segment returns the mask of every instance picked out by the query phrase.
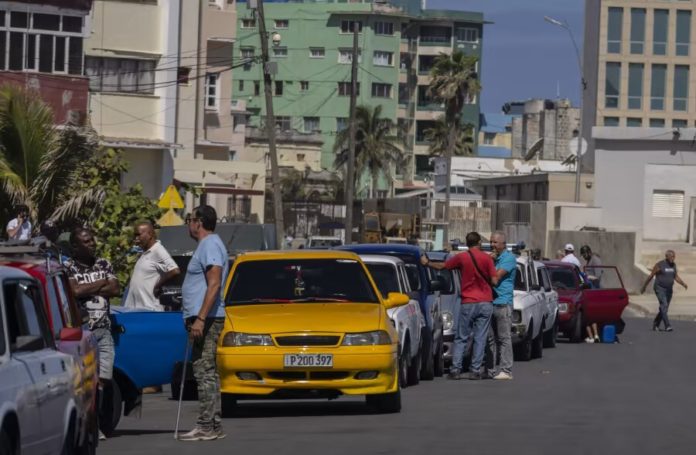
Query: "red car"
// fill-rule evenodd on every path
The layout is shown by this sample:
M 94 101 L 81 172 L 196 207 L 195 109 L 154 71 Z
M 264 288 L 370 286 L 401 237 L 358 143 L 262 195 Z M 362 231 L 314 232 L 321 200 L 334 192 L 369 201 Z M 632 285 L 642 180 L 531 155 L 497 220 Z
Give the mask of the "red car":
M 69 285 L 66 271 L 58 261 L 47 256 L 34 246 L 10 246 L 0 245 L 0 265 L 21 269 L 39 281 L 42 287 L 47 317 L 59 351 L 71 355 L 75 360 L 74 384 L 77 410 L 81 413 L 78 417 L 79 438 L 75 443 L 81 453 L 94 454 L 98 443 L 97 397 L 98 375 L 97 343 L 91 332 L 83 327 L 83 318 Z
M 572 264 L 558 261 L 545 261 L 544 264 L 548 267 L 553 287 L 559 294 L 559 330 L 569 337 L 572 342 L 581 342 L 585 336 L 585 328 L 590 324 L 595 323 L 599 326 L 615 324 L 617 334 L 622 332 L 625 324 L 621 318 L 623 310 L 628 304 L 628 296 L 618 269 L 612 266 L 600 266 L 587 269 L 584 277 L 578 267 Z

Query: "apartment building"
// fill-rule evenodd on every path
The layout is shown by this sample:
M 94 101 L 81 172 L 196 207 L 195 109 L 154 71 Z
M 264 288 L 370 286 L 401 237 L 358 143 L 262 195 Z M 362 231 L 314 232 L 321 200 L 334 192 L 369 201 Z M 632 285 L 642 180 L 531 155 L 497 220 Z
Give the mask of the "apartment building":
M 244 153 L 244 102 L 232 103 L 233 49 L 236 31 L 236 12 L 234 0 L 95 0 L 91 18 L 92 31 L 85 45 L 85 72 L 90 80 L 90 121 L 101 136 L 104 145 L 122 148 L 131 166 L 122 179 L 125 187 L 140 183 L 149 197 L 157 198 L 169 184 L 186 184 L 202 189 L 203 195 L 199 200 L 188 193 L 186 201 L 187 210 L 202 202 L 213 205 L 221 218 L 250 219 L 254 213 L 262 221 L 265 178 L 264 162 L 248 161 Z
M 82 76 L 84 61 L 83 47 L 85 38 L 89 36 L 91 0 L 47 0 L 41 1 L 17 0 L 12 2 L 0 1 L 0 85 L 13 84 L 35 92 L 52 108 L 55 124 L 83 125 L 86 119 L 88 107 L 88 79 Z
M 424 178 L 433 169 L 424 133 L 444 111 L 442 105 L 433 102 L 427 91 L 430 69 L 436 56 L 441 52 L 450 53 L 457 48 L 480 57 L 483 18 L 480 14 L 455 11 L 422 10 L 409 2 L 352 2 L 300 0 L 264 1 L 267 28 L 271 34 L 277 34 L 278 42 L 270 44 L 271 61 L 277 65 L 273 89 L 275 114 L 280 146 L 284 151 L 280 157 L 280 165 L 289 167 L 334 170 L 334 145 L 337 132 L 348 127 L 353 23 L 359 23 L 358 91 L 357 104 L 371 107 L 382 106 L 381 117 L 393 119 L 407 134 L 406 151 L 411 159 L 408 169 L 400 169 L 397 182 L 380 181 L 378 194 L 384 195 L 391 189 Z M 249 115 L 246 143 L 259 151 L 258 142 L 265 114 L 263 94 L 262 67 L 258 64 L 250 63 L 234 74 L 234 99 L 245 102 Z M 238 2 L 238 30 L 235 58 L 248 60 L 260 55 L 260 46 L 255 16 L 245 3 Z M 463 113 L 464 121 L 478 130 L 479 105 L 477 97 L 470 100 Z

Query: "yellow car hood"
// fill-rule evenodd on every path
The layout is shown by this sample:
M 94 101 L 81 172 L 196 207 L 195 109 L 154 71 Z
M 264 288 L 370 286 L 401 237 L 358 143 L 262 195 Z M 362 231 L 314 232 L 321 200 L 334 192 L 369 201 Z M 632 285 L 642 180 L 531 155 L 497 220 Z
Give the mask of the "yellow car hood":
M 359 303 L 292 303 L 290 304 L 259 304 L 230 306 L 226 308 L 227 317 L 231 319 L 232 330 L 238 332 L 272 334 L 294 332 L 364 332 L 377 330 L 381 329 L 381 319 L 385 311 L 380 303 L 363 304 Z

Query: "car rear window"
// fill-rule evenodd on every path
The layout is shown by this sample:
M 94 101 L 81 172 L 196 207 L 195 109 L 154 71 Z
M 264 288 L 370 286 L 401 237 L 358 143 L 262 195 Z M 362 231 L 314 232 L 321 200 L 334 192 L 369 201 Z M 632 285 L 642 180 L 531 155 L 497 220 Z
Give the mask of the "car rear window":
M 387 264 L 383 263 L 379 264 L 373 263 L 367 263 L 366 265 L 382 296 L 386 297 L 391 292 L 400 292 L 397 273 L 397 269 L 391 264 Z
M 242 262 L 235 269 L 226 298 L 226 306 L 257 304 L 313 302 L 325 303 L 330 302 L 380 303 L 363 267 L 358 261 L 350 259 L 284 259 L 282 260 L 262 260 Z
M 559 289 L 574 289 L 577 287 L 577 283 L 575 274 L 573 270 L 566 268 L 562 268 L 551 268 L 549 269 L 551 277 L 552 287 Z

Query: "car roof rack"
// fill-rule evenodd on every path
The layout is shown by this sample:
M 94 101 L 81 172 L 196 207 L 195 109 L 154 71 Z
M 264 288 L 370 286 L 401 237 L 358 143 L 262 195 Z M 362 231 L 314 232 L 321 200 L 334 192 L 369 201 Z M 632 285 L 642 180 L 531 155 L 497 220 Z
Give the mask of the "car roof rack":
M 54 245 L 46 237 L 40 236 L 41 237 L 36 237 L 26 240 L 9 240 L 0 242 L 0 255 L 5 254 L 33 254 L 46 252 L 46 249 L 50 248 Z

